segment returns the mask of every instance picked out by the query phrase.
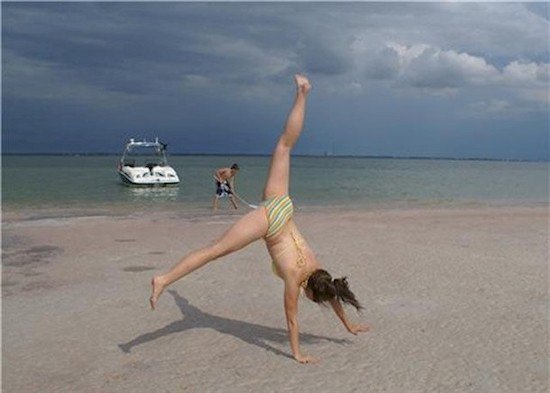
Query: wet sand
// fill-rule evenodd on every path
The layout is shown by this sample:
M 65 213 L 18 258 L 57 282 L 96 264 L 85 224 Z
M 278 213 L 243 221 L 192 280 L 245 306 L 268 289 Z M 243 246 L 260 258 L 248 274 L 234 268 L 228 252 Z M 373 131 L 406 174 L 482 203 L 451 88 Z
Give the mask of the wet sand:
M 504 206 L 500 207 L 423 208 L 301 212 L 297 217 L 298 225 L 326 268 L 336 276 L 348 275 L 351 287 L 367 308 L 361 316 L 349 309 L 352 319 L 370 323 L 373 331 L 356 337 L 347 333 L 329 310 L 302 299 L 299 313 L 302 352 L 321 358 L 319 365 L 300 365 L 291 359 L 282 304 L 282 282 L 271 273 L 268 253 L 261 241 L 205 267 L 172 286 L 161 298 L 156 311 L 149 311 L 150 276 L 171 267 L 182 255 L 213 240 L 240 217 L 222 210 L 217 214 L 191 217 L 173 212 L 129 215 L 106 211 L 98 215 L 69 216 L 53 213 L 47 217 L 13 213 L 5 214 L 2 231 L 2 377 L 2 392 L 394 392 L 548 392 L 548 206 Z

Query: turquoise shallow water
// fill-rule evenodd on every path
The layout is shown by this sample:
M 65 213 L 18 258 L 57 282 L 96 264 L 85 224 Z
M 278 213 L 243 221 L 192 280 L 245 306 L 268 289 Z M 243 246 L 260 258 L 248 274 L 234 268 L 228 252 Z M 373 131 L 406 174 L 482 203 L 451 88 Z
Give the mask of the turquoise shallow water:
M 297 205 L 305 207 L 327 205 L 362 207 L 382 205 L 439 205 L 509 203 L 517 204 L 543 203 L 548 201 L 548 163 L 524 162 L 401 159 L 321 157 L 292 157 L 291 194 Z M 2 203 L 4 209 L 13 210 L 28 208 L 103 208 L 108 207 L 201 209 L 210 207 L 214 191 L 212 173 L 215 168 L 236 162 L 242 167 L 236 182 L 237 192 L 252 203 L 259 203 L 270 157 L 242 156 L 171 156 L 169 162 L 179 174 L 182 181 L 179 186 L 153 189 L 141 188 L 136 189 L 122 185 L 116 172 L 118 156 L 2 156 Z

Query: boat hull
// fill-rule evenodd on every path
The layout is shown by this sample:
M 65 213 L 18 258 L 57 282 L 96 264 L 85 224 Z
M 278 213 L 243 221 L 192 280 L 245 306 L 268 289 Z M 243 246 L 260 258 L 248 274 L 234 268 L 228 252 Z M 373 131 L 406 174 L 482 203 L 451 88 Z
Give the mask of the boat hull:
M 147 179 L 133 179 L 124 172 L 122 171 L 118 171 L 119 176 L 123 184 L 129 186 L 153 187 L 157 187 L 170 186 L 179 184 L 179 178 L 173 179 L 165 179 L 157 177 L 151 177 Z

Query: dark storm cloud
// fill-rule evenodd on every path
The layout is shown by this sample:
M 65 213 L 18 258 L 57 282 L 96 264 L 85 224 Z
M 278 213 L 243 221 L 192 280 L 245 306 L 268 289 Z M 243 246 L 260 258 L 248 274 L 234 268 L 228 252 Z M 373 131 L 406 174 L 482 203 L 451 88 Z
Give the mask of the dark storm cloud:
M 202 76 L 220 83 L 236 84 L 246 82 L 260 84 L 264 81 L 279 81 L 283 75 L 299 70 L 328 77 L 346 75 L 355 80 L 352 73 L 365 67 L 364 75 L 377 79 L 387 79 L 398 75 L 397 55 L 384 46 L 391 42 L 407 46 L 423 44 L 445 51 L 452 50 L 475 57 L 481 45 L 491 46 L 492 52 L 504 52 L 504 41 L 508 47 L 527 42 L 536 54 L 543 43 L 534 46 L 536 29 L 522 28 L 523 36 L 512 40 L 511 33 L 497 24 L 476 30 L 479 37 L 460 41 L 459 37 L 471 30 L 463 28 L 446 41 L 442 37 L 448 37 L 477 12 L 487 11 L 484 6 L 459 7 L 443 5 L 389 4 L 320 4 L 313 7 L 309 4 L 224 4 L 166 3 L 162 4 L 138 3 L 81 3 L 55 4 L 10 4 L 4 14 L 4 48 L 9 59 L 10 53 L 49 66 L 53 74 L 107 90 L 132 94 L 161 93 L 175 84 L 185 83 L 185 75 Z M 411 63 L 409 70 L 419 76 L 411 79 L 411 87 L 446 87 L 460 85 L 460 71 L 455 63 L 445 64 L 444 57 L 434 62 L 427 50 Z M 490 44 L 482 42 L 496 32 L 501 36 Z M 452 23 L 440 17 L 445 11 L 450 13 Z M 432 67 L 428 70 L 414 70 L 415 65 Z M 8 78 L 12 69 L 7 68 Z
M 313 73 L 332 75 L 344 72 L 350 67 L 342 54 L 338 54 L 301 29 L 286 6 L 284 15 L 292 17 L 285 20 L 278 13 L 282 6 L 238 8 L 229 5 L 193 4 L 79 3 L 75 4 L 38 4 L 31 7 L 27 4 L 10 4 L 4 15 L 5 52 L 8 59 L 8 86 L 20 66 L 17 62 L 18 58 L 38 62 L 36 68 L 47 67 L 52 75 L 57 76 L 67 82 L 74 81 L 96 88 L 133 95 L 161 94 L 185 82 L 185 75 L 198 75 L 215 80 L 219 83 L 261 83 L 263 79 L 278 81 L 282 73 L 306 69 Z M 277 64 L 280 59 L 288 59 L 286 63 Z
M 67 141 L 73 150 L 118 146 L 129 130 L 155 128 L 174 139 L 183 151 L 227 151 L 222 130 L 236 130 L 232 151 L 265 152 L 264 140 L 254 134 L 259 129 L 278 129 L 289 95 L 289 81 L 294 72 L 306 71 L 316 83 L 312 108 L 331 115 L 330 119 L 310 121 L 319 134 L 304 139 L 303 151 L 321 151 L 332 142 L 329 136 L 340 123 L 347 122 L 346 128 L 367 130 L 370 124 L 389 124 L 387 117 L 401 107 L 401 117 L 424 110 L 428 118 L 433 111 L 431 97 L 435 93 L 440 112 L 459 123 L 470 115 L 474 118 L 503 116 L 508 122 L 538 119 L 539 130 L 531 145 L 540 145 L 546 116 L 548 80 L 548 6 L 539 4 L 435 3 L 120 3 L 76 3 L 4 3 L 2 16 L 3 48 L 3 147 L 9 151 L 22 151 L 40 140 L 38 149 L 54 149 L 48 141 Z M 342 143 L 370 154 L 387 154 L 388 141 L 380 141 L 378 152 L 365 133 L 365 141 L 357 140 L 356 134 L 341 133 Z M 351 116 L 347 109 L 359 103 L 363 107 L 375 106 L 382 96 L 386 105 L 371 113 L 359 108 Z M 392 124 L 392 132 L 406 132 L 410 119 Z M 424 124 L 427 133 L 433 133 L 440 125 L 435 122 Z M 410 98 L 425 103 L 424 109 L 409 106 Z M 465 102 L 455 120 L 455 100 Z M 533 149 L 525 155 L 540 156 L 540 150 Z M 89 141 L 78 148 L 84 134 Z

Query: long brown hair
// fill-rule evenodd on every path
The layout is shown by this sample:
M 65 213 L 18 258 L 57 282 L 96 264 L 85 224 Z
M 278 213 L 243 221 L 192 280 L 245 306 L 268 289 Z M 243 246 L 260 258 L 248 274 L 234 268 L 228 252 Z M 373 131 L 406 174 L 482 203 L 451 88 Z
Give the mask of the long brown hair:
M 346 277 L 335 279 L 324 269 L 317 269 L 308 277 L 307 287 L 311 292 L 313 301 L 317 303 L 321 303 L 329 301 L 336 298 L 344 303 L 349 304 L 359 310 L 363 308 L 357 299 L 355 295 L 350 289 Z

